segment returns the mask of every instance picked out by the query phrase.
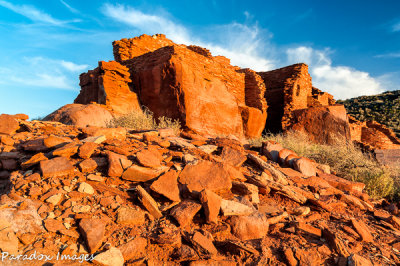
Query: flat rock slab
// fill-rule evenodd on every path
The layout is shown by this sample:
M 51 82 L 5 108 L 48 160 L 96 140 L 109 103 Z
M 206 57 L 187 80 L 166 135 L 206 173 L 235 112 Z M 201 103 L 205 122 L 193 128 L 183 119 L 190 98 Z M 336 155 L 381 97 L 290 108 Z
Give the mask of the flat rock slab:
M 91 156 L 94 152 L 98 146 L 98 144 L 93 142 L 85 142 L 84 144 L 79 147 L 79 150 L 78 154 L 80 158 L 87 159 L 91 157 Z
M 164 196 L 172 201 L 177 202 L 181 201 L 180 200 L 180 191 L 179 191 L 177 179 L 178 179 L 178 172 L 173 170 L 171 170 L 166 173 L 158 178 L 157 180 L 153 182 L 150 188 L 154 191 Z
M 145 182 L 151 180 L 155 178 L 170 168 L 163 166 L 162 166 L 156 169 L 148 168 L 136 165 L 133 165 L 127 169 L 122 175 L 122 178 L 126 180 L 137 182 Z
M 221 210 L 224 216 L 233 216 L 248 215 L 254 212 L 254 209 L 246 205 L 235 201 L 222 199 L 221 204 Z
M 226 164 L 207 161 L 199 161 L 199 163 L 195 165 L 188 165 L 184 168 L 179 177 L 179 182 L 185 185 L 190 192 L 200 193 L 203 189 L 208 189 L 214 192 L 226 192 L 230 190 L 232 186 L 232 180 L 237 178 L 233 175 L 232 166 Z M 238 175 L 241 175 L 240 171 Z
M 41 161 L 40 163 L 40 167 L 43 177 L 43 178 L 52 177 L 68 176 L 74 173 L 74 167 L 72 164 L 70 160 L 64 157 L 56 157 L 56 158 L 49 160 Z
M 221 158 L 222 158 L 224 162 L 228 163 L 236 167 L 240 167 L 247 159 L 247 157 L 244 153 L 244 152 L 234 149 L 230 147 L 226 146 L 227 147 L 224 147 L 221 154 Z
M 96 252 L 103 242 L 105 231 L 105 222 L 100 219 L 82 219 L 79 224 L 80 231 L 86 241 L 90 253 L 92 253 Z
M 121 252 L 118 248 L 112 247 L 110 249 L 97 255 L 93 260 L 94 263 L 99 265 L 106 266 L 123 266 L 124 264 L 124 258 Z
M 121 207 L 118 211 L 117 222 L 118 224 L 129 225 L 141 225 L 145 223 L 145 220 L 144 211 L 126 207 Z
M 212 255 L 216 255 L 218 252 L 212 241 L 208 238 L 199 232 L 197 232 L 193 235 L 192 240 L 193 244 L 205 253 Z
M 185 200 L 178 204 L 178 205 L 174 207 L 170 213 L 170 215 L 174 217 L 182 227 L 184 227 L 189 224 L 197 213 L 201 209 L 202 205 L 196 202 L 189 200 Z
M 159 209 L 158 206 L 157 202 L 140 186 L 137 186 L 136 188 L 138 193 L 139 199 L 143 205 L 149 212 L 152 215 L 157 219 L 161 218 L 162 216 L 162 214 Z
M 3 114 L 1 115 L 0 116 L 0 134 L 10 135 L 16 132 L 19 128 L 19 124 L 17 120 L 13 117 L 11 115 Z
M 161 163 L 163 159 L 162 155 L 156 150 L 142 150 L 136 154 L 136 157 L 139 162 L 142 166 L 153 168 L 157 168 L 161 166 Z
M 361 236 L 362 240 L 368 242 L 373 242 L 374 239 L 370 232 L 370 231 L 367 225 L 361 220 L 357 220 L 353 218 L 351 221 L 352 224 L 357 233 Z
M 136 238 L 122 245 L 118 246 L 118 248 L 121 252 L 125 261 L 127 261 L 133 259 L 138 259 L 144 255 L 146 250 L 147 244 L 147 239 L 146 239 L 142 237 L 136 237 Z

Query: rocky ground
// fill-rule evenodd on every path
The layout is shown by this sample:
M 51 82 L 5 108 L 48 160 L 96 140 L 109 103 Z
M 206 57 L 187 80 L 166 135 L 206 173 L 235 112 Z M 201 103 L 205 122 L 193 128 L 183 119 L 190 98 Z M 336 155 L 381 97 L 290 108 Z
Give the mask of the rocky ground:
M 392 265 L 400 263 L 400 220 L 397 206 L 384 200 L 372 201 L 363 191 L 364 185 L 344 180 L 330 172 L 328 167 L 303 158 L 273 142 L 265 142 L 261 150 L 232 139 L 220 138 L 208 139 L 187 133 L 175 134 L 171 129 L 143 132 L 137 132 L 123 128 L 107 128 L 67 126 L 57 122 L 24 121 L 28 117 L 1 115 L 0 120 L 0 184 L 1 188 L 0 223 L 0 248 L 2 252 L 2 265 L 88 265 L 92 263 L 103 265 L 307 265 Z

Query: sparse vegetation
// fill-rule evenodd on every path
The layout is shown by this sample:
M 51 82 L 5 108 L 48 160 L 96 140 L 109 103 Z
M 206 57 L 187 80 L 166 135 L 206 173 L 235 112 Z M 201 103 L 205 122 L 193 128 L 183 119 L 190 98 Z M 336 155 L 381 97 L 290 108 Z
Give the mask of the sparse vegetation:
M 171 128 L 177 133 L 180 131 L 181 127 L 179 120 L 173 120 L 167 117 L 161 117 L 157 119 L 158 121 L 153 117 L 153 113 L 146 108 L 142 111 L 137 111 L 121 116 L 115 118 L 108 123 L 108 127 L 124 127 L 129 128 L 135 130 L 148 130 L 166 128 Z
M 348 113 L 357 119 L 361 121 L 373 120 L 385 125 L 390 128 L 400 137 L 400 90 L 395 91 L 391 91 L 385 92 L 381 94 L 370 96 L 362 96 L 342 101 L 339 100 L 337 103 L 344 104 Z
M 400 170 L 384 166 L 379 163 L 369 154 L 364 153 L 356 146 L 352 143 L 345 140 L 337 140 L 336 145 L 322 145 L 311 142 L 306 135 L 298 132 L 289 131 L 284 134 L 271 135 L 273 134 L 266 135 L 259 139 L 250 141 L 252 145 L 261 146 L 262 141 L 269 140 L 273 140 L 281 143 L 284 147 L 295 151 L 298 155 L 310 158 L 321 164 L 327 164 L 340 176 L 350 180 L 366 183 L 366 192 L 373 198 L 380 198 L 385 197 L 392 198 L 398 195 L 400 186 L 398 180 L 400 176 Z

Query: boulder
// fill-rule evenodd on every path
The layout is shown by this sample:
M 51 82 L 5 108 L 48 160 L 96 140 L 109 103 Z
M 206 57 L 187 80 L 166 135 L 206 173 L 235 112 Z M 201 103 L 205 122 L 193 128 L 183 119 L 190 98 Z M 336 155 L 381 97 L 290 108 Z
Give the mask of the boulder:
M 85 105 L 81 104 L 67 104 L 47 116 L 42 120 L 47 121 L 54 121 L 63 123 L 69 125 L 75 125 L 79 127 L 94 126 L 102 127 L 106 127 L 109 122 L 113 119 L 112 113 L 104 107 L 100 105 L 96 104 L 89 104 Z
M 241 240 L 243 241 L 247 240 L 263 238 L 268 232 L 269 226 L 268 222 L 265 216 L 260 213 L 256 212 L 251 215 L 247 216 L 234 216 L 230 218 L 229 223 L 231 226 L 232 233 Z
M 297 171 L 301 172 L 304 175 L 308 177 L 311 176 L 316 176 L 317 172 L 317 170 L 314 162 L 309 159 L 304 157 L 300 157 L 300 158 L 293 159 L 293 168 Z
M 291 129 L 305 133 L 309 139 L 315 142 L 323 144 L 335 144 L 340 139 L 350 140 L 350 128 L 346 112 L 346 110 L 343 105 L 336 105 L 332 106 L 312 107 L 311 108 L 296 110 L 293 114 L 293 124 Z

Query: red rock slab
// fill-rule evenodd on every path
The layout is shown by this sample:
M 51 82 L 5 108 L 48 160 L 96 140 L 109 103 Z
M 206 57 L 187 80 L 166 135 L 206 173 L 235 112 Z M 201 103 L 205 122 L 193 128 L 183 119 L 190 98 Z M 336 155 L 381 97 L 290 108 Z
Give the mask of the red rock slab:
M 142 210 L 133 209 L 133 208 L 122 207 L 118 209 L 118 213 L 117 222 L 118 224 L 129 225 L 141 225 L 145 223 L 145 220 L 144 211 Z
M 157 203 L 141 186 L 137 186 L 136 188 L 138 193 L 139 199 L 143 205 L 149 212 L 152 215 L 157 219 L 161 218 L 162 216 L 162 214 L 158 208 L 158 204 Z
M 19 124 L 17 120 L 13 117 L 11 115 L 3 114 L 1 115 L 0 116 L 0 134 L 10 135 L 15 133 L 19 128 Z
M 172 201 L 179 202 L 180 200 L 180 191 L 179 191 L 177 179 L 178 179 L 178 172 L 173 170 L 171 170 L 161 176 L 155 181 L 154 181 L 150 187 L 152 190 L 164 196 Z
M 201 208 L 203 206 L 202 205 L 194 201 L 189 200 L 185 200 L 180 203 L 171 210 L 170 215 L 174 217 L 182 227 L 184 227 L 189 224 L 190 224 L 193 218 Z
M 203 251 L 208 254 L 212 255 L 216 255 L 218 252 L 218 251 L 211 240 L 199 232 L 197 232 L 193 235 L 192 240 L 192 242 Z
M 363 241 L 369 242 L 373 242 L 374 241 L 374 237 L 371 235 L 370 230 L 366 224 L 361 220 L 356 220 L 354 217 L 353 219 L 352 217 L 351 222 L 354 228 L 361 237 Z
M 230 147 L 224 147 L 221 154 L 221 158 L 222 158 L 224 162 L 232 165 L 236 167 L 240 167 L 247 159 L 247 157 L 243 152 L 236 149 L 234 149 Z
M 88 137 L 93 136 L 99 136 L 103 135 L 105 136 L 107 140 L 118 140 L 122 141 L 126 139 L 126 137 L 127 129 L 125 128 L 120 127 L 116 128 L 106 128 L 98 127 L 90 126 L 92 127 L 87 127 L 82 129 L 83 133 Z
M 297 230 L 299 230 L 315 236 L 317 237 L 321 237 L 322 236 L 322 232 L 321 229 L 317 228 L 314 227 L 309 224 L 308 224 L 304 222 L 298 222 L 296 225 Z
M 37 164 L 42 161 L 48 160 L 48 158 L 42 153 L 37 153 L 28 160 L 22 163 L 21 166 L 24 169 L 26 169 Z
M 167 167 L 161 167 L 157 169 L 155 169 L 143 167 L 137 165 L 133 165 L 127 169 L 122 175 L 122 178 L 126 180 L 137 182 L 145 182 L 151 180 L 155 178 L 164 172 L 169 168 Z
M 72 164 L 70 160 L 64 157 L 57 157 L 55 158 L 50 160 L 42 161 L 40 163 L 40 167 L 42 174 L 43 178 L 52 177 L 68 176 L 74 173 L 74 167 Z
M 44 144 L 44 140 L 42 137 L 41 139 L 37 139 L 29 140 L 25 143 L 22 146 L 25 151 L 29 151 L 40 152 L 47 151 L 48 149 Z
M 146 167 L 155 168 L 157 168 L 161 166 L 161 163 L 163 159 L 162 155 L 156 150 L 142 150 L 136 154 L 136 157 L 140 164 Z
M 109 152 L 106 152 L 108 161 L 108 176 L 113 177 L 120 177 L 123 173 L 124 169 L 122 168 L 121 161 L 120 162 L 121 155 L 111 152 L 107 151 Z
M 138 259 L 142 257 L 145 253 L 147 245 L 147 239 L 138 236 L 134 239 L 129 241 L 126 243 L 122 245 L 118 246 L 118 248 L 121 252 L 123 256 L 125 261 Z
M 43 221 L 45 229 L 49 232 L 54 232 L 54 233 L 58 232 L 62 230 L 65 230 L 65 228 L 61 221 L 60 220 L 52 219 L 47 219 Z
M 200 193 L 200 197 L 199 197 L 205 212 L 207 222 L 209 223 L 214 222 L 212 223 L 217 223 L 218 221 L 218 217 L 221 206 L 221 204 L 222 198 L 210 190 L 204 190 Z
M 60 137 L 52 135 L 43 140 L 44 144 L 47 148 L 58 148 L 63 145 L 67 143 L 72 142 L 72 141 L 70 138 Z
M 99 249 L 103 242 L 105 231 L 105 226 L 106 224 L 100 219 L 82 219 L 79 224 L 80 231 L 85 240 L 90 253 L 94 253 L 95 252 Z
M 98 146 L 98 144 L 93 142 L 85 142 L 84 144 L 79 147 L 79 151 L 78 153 L 79 157 L 84 158 L 82 159 L 87 159 L 91 157 L 91 156 L 94 152 Z
M 181 173 L 178 181 L 182 184 L 186 185 L 187 189 L 191 192 L 200 193 L 203 189 L 208 189 L 214 192 L 226 192 L 230 190 L 232 186 L 232 181 L 238 177 L 232 175 L 232 166 L 226 164 L 207 161 L 199 161 L 199 163 L 195 165 L 186 165 L 186 166 Z
M 92 158 L 91 160 L 90 158 L 85 160 L 78 164 L 80 169 L 83 173 L 90 172 L 94 171 L 97 167 L 98 166 L 96 162 Z
M 2 135 L 4 136 L 0 136 L 0 142 L 5 145 L 12 146 L 13 146 L 15 142 L 14 141 L 11 137 L 7 135 Z
M 68 158 L 76 154 L 78 150 L 79 146 L 79 144 L 75 143 L 69 143 L 65 145 L 59 148 L 58 148 L 52 152 L 53 157 L 54 156 L 57 156 L 68 157 Z

